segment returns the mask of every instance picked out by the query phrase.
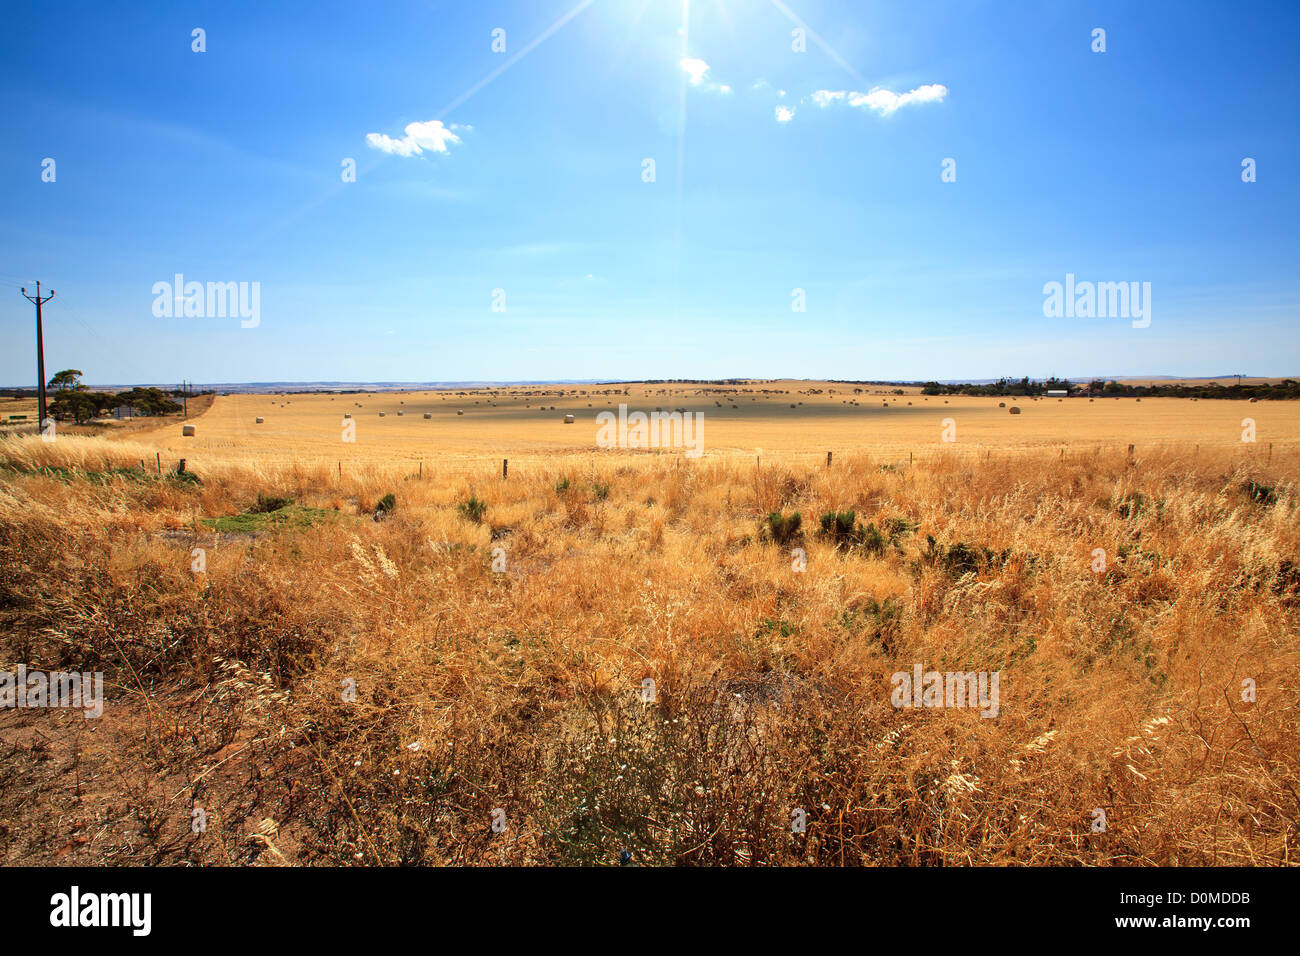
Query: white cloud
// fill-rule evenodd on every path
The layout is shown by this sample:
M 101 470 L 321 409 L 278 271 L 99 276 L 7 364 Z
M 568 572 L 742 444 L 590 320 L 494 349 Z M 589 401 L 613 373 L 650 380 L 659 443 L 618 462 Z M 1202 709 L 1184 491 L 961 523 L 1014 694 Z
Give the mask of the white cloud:
M 706 77 L 709 70 L 709 65 L 701 59 L 695 58 L 682 58 L 680 62 L 681 68 L 691 76 L 690 81 L 692 85 L 700 85 Z
M 905 106 L 917 103 L 934 102 L 941 102 L 947 94 L 947 88 L 940 84 L 928 84 L 901 94 L 884 88 L 876 88 L 867 93 L 848 91 L 819 90 L 812 94 L 810 98 L 814 104 L 822 108 L 843 101 L 856 108 L 867 108 L 875 111 L 881 115 L 889 115 Z
M 795 112 L 794 108 L 778 105 L 775 109 L 775 117 L 778 122 L 782 123 L 786 123 L 793 119 Z
M 404 130 L 405 135 L 397 139 L 378 133 L 369 133 L 366 138 L 369 147 L 394 155 L 406 157 L 420 154 L 425 150 L 447 154 L 451 144 L 458 145 L 462 142 L 454 130 L 471 128 L 467 126 L 461 128 L 455 124 L 446 127 L 439 119 L 425 122 L 414 122 L 407 125 Z
M 710 69 L 710 65 L 701 59 L 688 57 L 680 59 L 680 66 L 690 77 L 689 81 L 691 85 L 706 91 L 718 93 L 725 95 L 733 93 L 733 87 L 727 84 L 720 84 L 712 81 L 706 82 Z
M 812 94 L 811 98 L 815 105 L 824 108 L 836 102 L 844 99 L 847 95 L 845 91 L 839 91 L 835 92 L 827 90 L 819 90 Z

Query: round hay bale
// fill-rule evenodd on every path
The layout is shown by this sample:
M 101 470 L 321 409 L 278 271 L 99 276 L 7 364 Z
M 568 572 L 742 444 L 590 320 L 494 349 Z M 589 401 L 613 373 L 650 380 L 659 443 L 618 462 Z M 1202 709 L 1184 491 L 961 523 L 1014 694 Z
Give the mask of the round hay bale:
M 566 414 L 563 420 L 565 424 L 571 424 L 575 423 L 575 416 L 572 414 Z
M 196 435 L 196 428 L 192 425 L 182 425 L 182 433 L 183 437 L 192 437 Z
M 1018 415 L 1022 413 L 1020 407 L 1012 405 L 1009 409 L 1009 413 L 1013 415 Z
M 260 424 L 264 423 L 264 418 L 260 416 L 258 416 L 255 420 L 255 424 Z
M 999 402 L 998 407 L 1000 408 L 1004 408 L 1006 407 L 1006 403 L 1004 402 Z
M 424 413 L 423 417 L 427 420 L 431 419 L 431 413 Z
M 458 410 L 457 413 L 458 416 L 462 416 L 464 415 L 464 411 L 462 410 Z

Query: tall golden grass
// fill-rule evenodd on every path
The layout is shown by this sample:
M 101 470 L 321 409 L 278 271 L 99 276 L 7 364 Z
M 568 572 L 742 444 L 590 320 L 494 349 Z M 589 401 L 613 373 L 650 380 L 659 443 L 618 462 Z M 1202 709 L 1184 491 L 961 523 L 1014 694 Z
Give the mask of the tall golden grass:
M 825 465 L 682 460 L 654 455 L 556 456 L 513 468 L 507 481 L 482 466 L 437 465 L 418 481 L 408 470 L 223 464 L 201 474 L 201 484 L 111 470 L 153 453 L 101 438 L 0 441 L 0 665 L 106 671 L 111 692 L 97 727 L 63 713 L 0 715 L 6 738 L 38 725 L 55 750 L 26 743 L 0 793 L 0 843 L 9 862 L 55 860 L 83 816 L 99 821 L 72 852 L 80 862 L 598 863 L 768 864 L 1290 864 L 1297 832 L 1300 525 L 1294 472 L 1228 451 L 1068 456 L 1032 451 L 971 457 L 940 454 L 909 467 L 851 454 Z M 928 670 L 1000 671 L 1000 711 L 894 708 L 889 677 L 918 663 Z M 838 547 L 817 531 L 822 512 L 851 509 L 877 528 L 900 528 L 879 552 Z M 307 520 L 219 534 L 201 519 L 246 511 L 261 494 L 293 498 Z M 760 530 L 770 511 L 802 514 L 802 538 L 779 546 Z M 488 507 L 478 523 L 460 507 L 473 496 Z M 398 507 L 381 521 L 372 512 L 387 492 Z M 193 833 L 193 809 L 209 814 L 207 832 Z M 806 572 L 792 570 L 792 547 L 806 551 Z M 42 816 L 71 799 L 75 812 Z

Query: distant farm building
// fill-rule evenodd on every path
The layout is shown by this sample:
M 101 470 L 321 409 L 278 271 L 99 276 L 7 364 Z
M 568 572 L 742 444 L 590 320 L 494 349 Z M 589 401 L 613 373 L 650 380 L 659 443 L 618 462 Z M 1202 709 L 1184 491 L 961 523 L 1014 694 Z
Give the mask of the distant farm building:
M 132 406 L 126 405 L 122 405 L 113 409 L 113 415 L 116 420 L 121 420 L 132 419 L 135 415 L 135 410 Z
M 1065 389 L 1054 389 L 1046 391 L 1047 397 L 1057 397 L 1059 398 L 1068 397 L 1069 392 Z

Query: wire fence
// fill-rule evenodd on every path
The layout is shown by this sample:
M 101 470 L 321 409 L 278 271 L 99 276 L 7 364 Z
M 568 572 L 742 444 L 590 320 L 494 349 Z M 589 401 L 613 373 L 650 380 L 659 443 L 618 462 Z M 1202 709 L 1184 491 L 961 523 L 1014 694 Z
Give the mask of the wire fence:
M 916 466 L 944 465 L 968 468 L 1001 465 L 1042 466 L 1055 462 L 1102 465 L 1125 461 L 1139 467 L 1145 460 L 1177 461 L 1190 466 L 1198 458 L 1291 470 L 1300 466 L 1300 440 L 1252 443 L 1225 441 L 1190 443 L 1179 441 L 1133 443 L 1102 441 L 1064 445 L 900 446 L 821 450 L 714 450 L 692 458 L 679 449 L 617 449 L 510 452 L 499 454 L 445 453 L 369 455 L 362 457 L 313 454 L 279 455 L 237 450 L 214 452 L 199 449 L 180 455 L 174 450 L 151 449 L 150 455 L 112 456 L 113 467 L 151 473 L 226 471 L 297 473 L 335 481 L 387 478 L 432 480 L 481 472 L 483 478 L 513 478 L 615 468 L 704 469 L 825 468 L 898 470 Z

